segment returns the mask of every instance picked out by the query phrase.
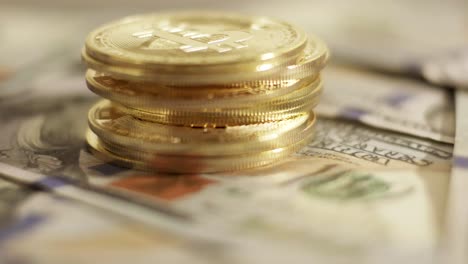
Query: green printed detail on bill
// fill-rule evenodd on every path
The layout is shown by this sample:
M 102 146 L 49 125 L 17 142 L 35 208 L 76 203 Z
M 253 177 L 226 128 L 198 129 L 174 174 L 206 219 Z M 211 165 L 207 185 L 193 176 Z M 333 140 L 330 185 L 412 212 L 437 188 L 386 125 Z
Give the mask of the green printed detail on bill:
M 346 172 L 341 174 L 324 177 L 316 176 L 322 179 L 315 179 L 302 187 L 302 190 L 309 195 L 321 198 L 342 200 L 346 201 L 363 199 L 366 200 L 371 200 L 383 198 L 388 198 L 394 196 L 401 196 L 411 190 L 410 187 L 399 190 L 392 190 L 392 183 L 378 178 L 374 175 L 370 174 L 355 172 Z

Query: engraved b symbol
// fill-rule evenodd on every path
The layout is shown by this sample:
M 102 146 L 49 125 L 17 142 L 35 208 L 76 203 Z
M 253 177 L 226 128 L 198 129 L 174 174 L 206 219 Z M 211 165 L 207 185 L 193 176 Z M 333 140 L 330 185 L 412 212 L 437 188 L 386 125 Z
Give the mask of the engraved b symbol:
M 141 44 L 142 47 L 150 49 L 151 44 L 159 38 L 169 40 L 181 44 L 180 49 L 186 52 L 192 52 L 210 49 L 220 52 L 220 53 L 229 51 L 233 49 L 240 49 L 248 46 L 244 42 L 252 37 L 252 35 L 246 32 L 238 31 L 226 31 L 213 33 L 209 34 L 199 33 L 192 31 L 184 31 L 178 28 L 174 28 L 166 31 L 164 30 L 155 30 L 140 32 L 138 32 L 132 35 L 138 38 L 149 39 Z M 203 38 L 204 42 L 201 41 Z M 215 36 L 218 38 L 213 38 Z

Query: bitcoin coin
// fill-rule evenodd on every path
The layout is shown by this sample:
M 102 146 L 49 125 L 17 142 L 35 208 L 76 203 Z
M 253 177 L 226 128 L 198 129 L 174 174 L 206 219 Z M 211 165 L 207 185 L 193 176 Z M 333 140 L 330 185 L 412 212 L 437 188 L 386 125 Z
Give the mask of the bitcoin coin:
M 211 87 L 205 88 L 201 87 L 181 88 L 156 87 L 148 88 L 151 84 L 132 83 L 124 80 L 116 80 L 104 74 L 97 74 L 93 71 L 88 71 L 86 78 L 87 84 L 89 89 L 100 96 L 109 100 L 131 107 L 157 113 L 175 111 L 179 110 L 186 111 L 190 110 L 194 114 L 186 113 L 191 116 L 199 112 L 209 113 L 210 112 L 219 112 L 219 109 L 224 109 L 229 108 L 238 110 L 244 108 L 251 108 L 256 105 L 262 107 L 262 105 L 269 105 L 271 110 L 281 104 L 297 101 L 298 97 L 313 101 L 320 95 L 321 83 L 320 78 L 316 77 L 310 79 L 292 80 L 280 82 L 263 83 L 256 86 L 247 86 L 236 88 L 221 88 Z
M 220 128 L 207 127 L 201 128 L 195 128 L 164 125 L 140 120 L 134 117 L 121 112 L 107 101 L 102 101 L 94 106 L 89 113 L 88 121 L 90 129 L 103 140 L 131 148 L 138 148 L 147 151 L 151 150 L 161 153 L 203 153 L 203 155 L 217 155 L 221 153 L 248 153 L 273 148 L 286 146 L 305 136 L 311 131 L 315 121 L 315 115 L 311 113 L 305 113 L 294 118 L 269 123 L 250 125 L 235 126 Z
M 141 65 L 154 70 L 168 72 L 174 71 L 181 72 L 198 70 L 198 67 L 210 67 L 214 70 L 224 72 L 224 67 L 247 63 L 255 63 L 274 62 L 280 59 L 291 60 L 298 56 L 305 46 L 307 39 L 305 33 L 290 24 L 265 17 L 252 17 L 226 13 L 204 12 L 174 12 L 128 17 L 101 27 L 90 33 L 85 44 L 86 53 L 91 57 L 105 64 L 114 65 Z
M 163 155 L 156 153 L 148 153 L 137 150 L 122 148 L 119 146 L 111 145 L 103 143 L 92 131 L 88 131 L 86 138 L 88 149 L 97 156 L 106 161 L 117 165 L 137 169 L 174 173 L 213 173 L 240 170 L 267 165 L 284 158 L 304 147 L 313 137 L 313 133 L 310 133 L 305 137 L 286 147 L 250 154 L 220 156 L 208 158 L 201 156 L 191 156 Z
M 231 100 L 235 98 L 236 104 L 241 103 L 245 100 L 250 101 L 254 98 L 259 100 L 281 96 L 290 93 L 299 88 L 312 85 L 313 81 L 318 82 L 318 76 L 314 75 L 307 78 L 286 80 L 261 80 L 244 83 L 235 83 L 227 85 L 219 85 L 181 86 L 171 86 L 149 82 L 137 82 L 114 78 L 109 74 L 97 72 L 89 68 L 86 73 L 86 80 L 88 88 L 95 93 L 105 98 L 118 101 L 121 96 L 129 97 L 133 100 L 138 98 L 139 102 L 149 101 L 154 102 L 158 105 L 164 101 L 172 100 L 176 103 L 187 103 L 192 102 L 200 104 L 198 100 L 206 100 L 202 103 L 218 102 L 225 104 L 226 100 Z M 176 100 L 185 100 L 183 102 Z
M 293 98 L 287 101 L 273 101 L 269 103 L 260 104 L 254 107 L 236 108 L 218 108 L 180 109 L 155 108 L 149 109 L 137 108 L 133 108 L 116 104 L 115 105 L 128 114 L 144 120 L 163 124 L 185 126 L 207 127 L 208 126 L 218 127 L 253 124 L 277 121 L 294 117 L 310 111 L 318 104 L 320 89 L 315 89 L 303 97 Z
M 258 81 L 269 81 L 273 80 L 278 81 L 285 80 L 306 78 L 312 75 L 317 75 L 326 64 L 329 57 L 329 53 L 325 44 L 319 38 L 310 37 L 309 43 L 299 57 L 293 59 L 285 63 L 262 63 L 249 67 L 237 64 L 229 65 L 232 69 L 228 72 L 218 72 L 207 67 L 198 66 L 188 72 L 184 72 L 176 69 L 172 72 L 167 72 L 151 69 L 143 66 L 137 67 L 128 65 L 124 66 L 103 63 L 91 57 L 83 49 L 82 57 L 89 67 L 97 71 L 108 73 L 117 78 L 138 81 L 146 81 L 177 86 L 212 85 L 229 85 L 233 83 L 241 84 Z M 220 71 L 220 65 L 213 68 Z
M 257 140 L 233 141 L 225 142 L 221 141 L 205 142 L 202 140 L 196 141 L 193 139 L 189 142 L 182 143 L 178 141 L 174 141 L 175 137 L 172 137 L 173 142 L 165 142 L 165 137 L 161 135 L 150 135 L 146 132 L 139 133 L 136 138 L 128 135 L 120 135 L 125 130 L 120 130 L 120 134 L 114 133 L 110 130 L 105 133 L 95 134 L 99 136 L 100 140 L 105 143 L 112 146 L 119 146 L 123 149 L 131 149 L 148 153 L 155 153 L 167 155 L 215 157 L 229 155 L 253 154 L 272 149 L 287 147 L 304 138 L 313 132 L 314 119 L 309 119 L 290 131 L 286 131 L 279 135 L 273 132 L 263 135 Z M 180 140 L 188 140 L 186 137 Z M 94 132 L 95 128 L 90 129 Z

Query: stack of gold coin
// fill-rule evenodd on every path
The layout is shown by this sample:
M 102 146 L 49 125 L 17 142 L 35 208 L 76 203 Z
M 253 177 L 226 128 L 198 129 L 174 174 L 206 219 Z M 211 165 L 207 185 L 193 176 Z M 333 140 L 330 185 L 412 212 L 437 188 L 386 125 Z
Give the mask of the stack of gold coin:
M 81 56 L 88 66 L 86 77 L 88 87 L 95 93 L 104 98 L 90 110 L 88 118 L 90 128 L 87 135 L 89 149 L 101 158 L 127 167 L 177 173 L 192 173 L 229 171 L 265 165 L 285 157 L 303 147 L 313 136 L 315 116 L 312 110 L 318 102 L 322 87 L 320 72 L 328 60 L 328 50 L 319 38 L 309 37 L 301 30 L 287 23 L 266 17 L 255 17 L 226 13 L 200 12 L 179 12 L 128 17 L 101 27 L 89 33 Z

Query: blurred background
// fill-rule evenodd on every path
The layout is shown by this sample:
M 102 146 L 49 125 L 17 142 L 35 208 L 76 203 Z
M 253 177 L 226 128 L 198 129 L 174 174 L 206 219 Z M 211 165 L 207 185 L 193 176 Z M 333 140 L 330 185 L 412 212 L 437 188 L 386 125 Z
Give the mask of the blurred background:
M 377 2 L 370 0 L 326 0 L 298 0 L 290 1 L 266 0 L 249 1 L 245 0 L 229 1 L 202 0 L 196 1 L 181 0 L 177 1 L 160 0 L 156 1 L 135 0 L 131 1 L 95 1 L 91 0 L 67 1 L 3 0 L 0 4 L 0 63 L 14 68 L 48 50 L 67 47 L 78 58 L 80 48 L 88 31 L 98 25 L 123 16 L 138 13 L 185 9 L 210 9 L 241 12 L 249 14 L 273 16 L 287 20 L 300 26 L 310 33 L 318 35 L 326 40 L 331 47 L 334 60 L 348 61 L 359 64 L 394 71 L 407 71 L 420 61 L 445 52 L 458 49 L 468 43 L 468 2 L 463 0 L 440 1 L 436 0 L 416 0 L 406 1 L 382 0 Z

